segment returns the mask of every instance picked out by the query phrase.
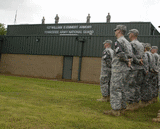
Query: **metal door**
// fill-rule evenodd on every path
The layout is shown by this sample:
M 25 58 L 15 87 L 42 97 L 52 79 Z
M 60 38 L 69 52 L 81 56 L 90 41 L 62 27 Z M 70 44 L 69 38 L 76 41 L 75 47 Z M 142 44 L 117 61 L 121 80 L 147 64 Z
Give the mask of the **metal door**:
M 65 56 L 64 58 L 63 69 L 63 79 L 71 79 L 72 77 L 72 67 L 73 57 L 69 56 Z

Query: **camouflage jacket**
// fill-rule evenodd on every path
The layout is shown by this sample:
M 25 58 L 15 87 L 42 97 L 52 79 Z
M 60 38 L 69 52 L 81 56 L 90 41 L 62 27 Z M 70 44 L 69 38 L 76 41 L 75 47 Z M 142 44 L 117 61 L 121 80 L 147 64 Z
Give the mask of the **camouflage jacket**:
M 155 54 L 152 54 L 154 60 L 153 63 L 154 63 L 153 65 L 154 67 L 153 66 L 154 71 L 158 72 L 159 68 L 158 63 L 159 65 L 159 55 L 157 53 L 153 53 Z
M 143 67 L 145 74 L 149 71 L 149 66 L 147 53 L 144 53 L 142 60 L 143 58 Z
M 133 56 L 133 60 L 132 65 L 134 70 L 141 69 L 143 69 L 143 67 L 144 66 L 140 65 L 140 59 L 142 59 L 144 54 L 144 48 L 142 44 L 137 40 L 134 40 L 130 42 L 132 46 Z
M 107 71 L 111 71 L 111 64 L 113 56 L 113 52 L 114 53 L 112 49 L 111 48 L 107 48 L 103 51 L 102 55 L 101 66 L 101 75 L 105 75 Z
M 112 61 L 112 68 L 113 72 L 122 72 L 127 70 L 131 70 L 130 66 L 129 68 L 128 65 L 129 58 L 130 60 L 132 57 L 132 47 L 130 43 L 126 40 L 124 36 L 123 36 L 119 38 L 118 38 L 114 45 L 114 55 Z
M 154 65 L 154 60 L 151 52 L 149 51 L 144 52 L 147 54 L 149 67 L 149 68 L 150 73 L 153 69 Z
M 160 55 L 157 56 L 159 56 L 157 65 L 159 74 L 160 72 Z

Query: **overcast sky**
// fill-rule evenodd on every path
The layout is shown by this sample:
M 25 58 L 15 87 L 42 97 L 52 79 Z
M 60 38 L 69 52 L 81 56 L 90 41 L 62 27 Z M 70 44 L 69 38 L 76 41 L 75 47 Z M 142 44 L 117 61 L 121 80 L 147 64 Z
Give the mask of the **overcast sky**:
M 106 17 L 109 11 L 111 15 L 111 22 L 129 22 L 133 21 L 136 22 L 140 21 L 147 22 L 151 22 L 160 32 L 160 28 L 157 27 L 160 26 L 160 16 L 158 15 L 160 10 L 160 0 L 95 0 L 97 1 L 89 0 L 0 0 L 0 20 L 1 18 L 0 23 L 4 23 L 6 26 L 9 25 L 14 24 L 15 15 L 17 9 L 17 17 L 16 24 L 41 24 L 41 21 L 44 15 L 45 19 L 45 23 L 47 24 L 51 24 L 55 22 L 54 18 L 55 18 L 56 14 L 58 14 L 60 18 L 58 23 L 82 23 L 86 22 L 86 18 L 88 14 L 89 12 L 91 16 L 91 21 L 92 23 L 101 22 L 106 22 Z

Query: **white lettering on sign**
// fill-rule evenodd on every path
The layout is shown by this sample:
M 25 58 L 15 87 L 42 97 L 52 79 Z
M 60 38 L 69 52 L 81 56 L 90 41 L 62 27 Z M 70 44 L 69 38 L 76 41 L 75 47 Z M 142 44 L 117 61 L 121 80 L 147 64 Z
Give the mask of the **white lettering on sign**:
M 68 33 L 68 31 L 60 31 L 60 34 L 64 34 Z
M 92 28 L 92 26 L 79 26 L 80 29 L 88 29 Z
M 69 34 L 81 34 L 82 32 L 83 31 L 72 30 L 74 31 L 69 31 Z
M 84 34 L 88 33 L 89 34 L 93 34 L 94 32 L 94 30 L 84 30 L 83 33 Z
M 78 29 L 78 26 L 65 26 L 62 28 L 67 29 Z
M 57 34 L 64 35 L 68 35 L 72 34 L 70 35 L 74 34 L 72 35 L 77 34 L 75 35 L 82 34 L 87 34 L 92 35 L 94 32 L 94 30 L 89 30 L 93 27 L 90 25 L 71 25 L 73 26 L 67 25 L 63 26 L 57 25 L 59 26 L 54 25 L 56 26 L 47 26 L 48 31 L 44 31 L 45 34 Z
M 47 29 L 62 29 L 62 26 L 47 26 Z
M 46 31 L 43 33 L 50 34 L 59 34 L 59 31 Z
M 79 34 L 77 34 L 60 34 L 60 36 L 75 36 Z

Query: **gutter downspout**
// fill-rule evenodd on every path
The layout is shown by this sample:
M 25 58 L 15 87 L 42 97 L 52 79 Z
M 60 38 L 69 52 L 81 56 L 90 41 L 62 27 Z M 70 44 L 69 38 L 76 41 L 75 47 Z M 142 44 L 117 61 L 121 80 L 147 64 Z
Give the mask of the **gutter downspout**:
M 83 38 L 82 38 L 78 40 L 81 44 L 81 49 L 79 59 L 79 63 L 78 76 L 78 81 L 80 81 L 81 69 L 82 61 L 83 51 L 85 39 Z

